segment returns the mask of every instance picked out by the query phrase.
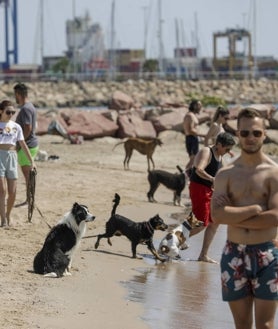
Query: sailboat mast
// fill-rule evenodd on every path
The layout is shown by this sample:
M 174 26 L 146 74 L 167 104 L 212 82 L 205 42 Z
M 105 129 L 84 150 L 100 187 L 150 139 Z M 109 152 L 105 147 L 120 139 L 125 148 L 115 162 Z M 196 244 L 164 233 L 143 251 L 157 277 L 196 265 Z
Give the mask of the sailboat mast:
M 177 78 L 180 78 L 180 64 L 181 50 L 180 45 L 179 28 L 179 24 L 177 18 L 175 19 L 176 35 L 176 60 L 177 66 L 176 64 L 177 70 Z
M 160 72 L 163 76 L 164 73 L 163 62 L 163 49 L 162 32 L 162 22 L 163 24 L 162 17 L 162 5 L 161 0 L 158 0 L 158 4 L 159 22 L 159 30 L 158 34 L 159 40 L 159 68 Z
M 110 75 L 111 79 L 114 75 L 115 65 L 115 0 L 112 1 L 111 20 L 111 26 L 110 45 L 110 57 L 109 59 Z
M 257 24 L 257 17 L 256 11 L 257 13 L 256 4 L 256 0 L 253 0 L 253 51 L 254 63 L 253 72 L 254 78 L 257 74 L 257 59 L 256 42 Z
M 44 1 L 42 0 L 40 0 L 40 34 L 40 43 L 41 61 L 41 71 L 44 72 Z

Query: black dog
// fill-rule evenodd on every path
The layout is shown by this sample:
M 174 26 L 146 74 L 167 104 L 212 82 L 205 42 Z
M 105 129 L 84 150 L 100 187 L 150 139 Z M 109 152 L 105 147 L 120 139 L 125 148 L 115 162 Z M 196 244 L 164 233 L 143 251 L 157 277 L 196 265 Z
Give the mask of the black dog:
M 181 199 L 181 194 L 183 190 L 185 187 L 186 182 L 185 173 L 180 167 L 181 166 L 177 166 L 177 168 L 180 172 L 179 174 L 175 174 L 171 173 L 161 170 L 155 170 L 149 171 L 148 178 L 150 186 L 150 189 L 147 195 L 149 202 L 156 202 L 154 198 L 154 194 L 160 184 L 162 184 L 169 189 L 173 190 L 174 192 L 174 200 L 173 198 L 174 205 L 180 205 Z
M 108 243 L 112 246 L 110 238 L 115 235 L 119 236 L 124 234 L 131 242 L 132 258 L 139 258 L 136 254 L 136 249 L 138 244 L 141 243 L 146 244 L 148 248 L 157 259 L 163 262 L 166 261 L 158 255 L 154 247 L 153 242 L 153 238 L 154 230 L 158 230 L 165 231 L 168 227 L 161 218 L 157 215 L 153 217 L 146 222 L 141 222 L 137 223 L 127 218 L 117 214 L 115 215 L 116 209 L 120 202 L 120 196 L 116 193 L 113 201 L 114 205 L 112 210 L 110 219 L 106 223 L 106 232 L 103 234 L 99 234 L 95 246 L 96 250 L 99 245 L 100 239 L 104 238 L 108 238 Z
M 42 248 L 35 257 L 33 263 L 34 272 L 49 277 L 60 277 L 64 275 L 71 275 L 69 271 L 71 264 L 73 255 L 86 231 L 86 221 L 92 221 L 96 218 L 88 212 L 88 208 L 75 202 L 71 211 L 65 214 L 63 219 L 58 222 L 58 224 L 51 229 L 46 238 Z

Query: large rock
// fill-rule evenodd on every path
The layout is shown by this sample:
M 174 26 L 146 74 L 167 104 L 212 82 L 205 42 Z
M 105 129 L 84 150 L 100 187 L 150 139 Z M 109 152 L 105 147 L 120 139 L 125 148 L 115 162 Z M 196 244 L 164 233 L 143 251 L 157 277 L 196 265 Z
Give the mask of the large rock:
M 84 139 L 92 139 L 98 137 L 111 136 L 115 136 L 117 129 L 118 131 L 118 126 L 112 121 L 106 118 L 102 115 L 93 111 L 81 111 L 83 112 L 78 112 L 74 114 L 70 117 L 69 124 L 67 130 L 69 134 L 73 134 L 80 135 L 84 137 Z
M 118 137 L 121 138 L 130 137 L 151 138 L 155 138 L 156 136 L 156 132 L 151 122 L 149 121 L 142 120 L 138 114 L 132 113 L 126 113 L 128 114 L 123 114 L 119 115 L 118 120 L 119 129 L 118 132 Z
M 267 138 L 269 143 L 270 142 L 273 143 L 278 144 L 278 135 L 277 130 L 269 129 L 266 132 Z
M 132 108 L 134 103 L 133 99 L 131 97 L 124 93 L 120 91 L 115 91 L 112 97 L 111 102 L 109 107 L 110 109 L 121 110 L 128 110 Z
M 47 134 L 48 132 L 48 128 L 50 124 L 52 121 L 53 120 L 49 117 L 43 116 L 41 115 L 37 117 L 37 124 L 36 133 L 38 136 Z
M 273 112 L 271 118 L 269 120 L 270 128 L 273 129 L 278 129 L 278 111 L 274 111 L 276 112 Z
M 249 107 L 253 108 L 260 112 L 262 116 L 266 119 L 267 119 L 271 118 L 272 114 L 275 110 L 275 107 L 273 105 L 269 104 L 251 104 L 251 105 L 247 107 Z
M 154 118 L 153 118 L 152 122 L 158 134 L 159 133 L 165 130 L 172 130 L 182 132 L 183 130 L 183 125 L 184 117 L 186 113 L 186 109 L 184 108 L 177 108 L 179 109 L 174 109 L 170 112 Z

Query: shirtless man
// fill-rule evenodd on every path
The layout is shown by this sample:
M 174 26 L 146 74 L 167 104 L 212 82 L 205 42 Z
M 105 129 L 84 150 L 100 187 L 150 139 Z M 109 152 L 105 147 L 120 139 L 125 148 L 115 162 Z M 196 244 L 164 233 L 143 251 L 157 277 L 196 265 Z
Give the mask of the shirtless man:
M 193 165 L 195 155 L 198 153 L 199 149 L 199 143 L 198 136 L 200 136 L 204 137 L 204 135 L 199 133 L 197 127 L 199 123 L 199 121 L 196 115 L 200 113 L 202 107 L 202 103 L 198 100 L 192 100 L 189 106 L 189 110 L 187 114 L 185 115 L 183 124 L 185 137 L 185 143 L 187 152 L 189 156 L 189 160 L 187 164 L 186 165 L 185 169 L 189 177 L 191 173 L 191 169 Z
M 234 320 L 236 329 L 251 329 L 253 322 L 253 311 L 256 329 L 273 329 L 278 297 L 278 205 L 278 165 L 267 156 L 262 150 L 263 142 L 266 136 L 264 122 L 259 112 L 250 108 L 246 108 L 239 113 L 237 124 L 238 129 L 237 133 L 241 147 L 241 155 L 230 165 L 221 169 L 216 176 L 214 184 L 214 191 L 211 206 L 212 219 L 217 224 L 227 224 L 227 241 L 222 255 L 221 264 L 222 296 L 224 301 L 228 301 Z

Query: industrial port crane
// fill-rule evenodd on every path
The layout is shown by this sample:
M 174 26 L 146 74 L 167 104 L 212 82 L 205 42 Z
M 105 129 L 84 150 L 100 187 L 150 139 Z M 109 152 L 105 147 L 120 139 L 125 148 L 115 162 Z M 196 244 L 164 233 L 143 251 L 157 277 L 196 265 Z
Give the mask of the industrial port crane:
M 4 7 L 4 32 L 5 40 L 4 42 L 5 58 L 4 62 L 0 62 L 0 71 L 4 69 L 8 69 L 11 64 L 18 64 L 18 40 L 17 17 L 17 0 L 0 0 L 0 10 Z

